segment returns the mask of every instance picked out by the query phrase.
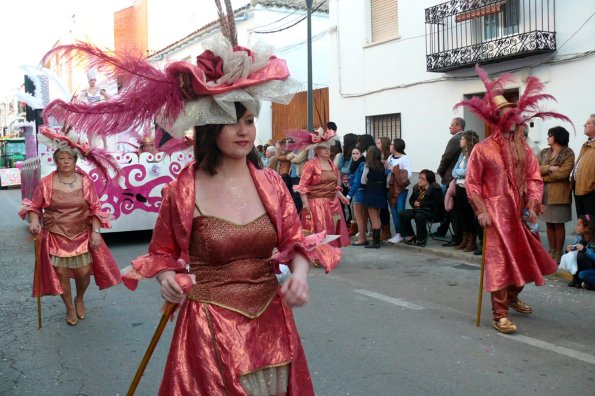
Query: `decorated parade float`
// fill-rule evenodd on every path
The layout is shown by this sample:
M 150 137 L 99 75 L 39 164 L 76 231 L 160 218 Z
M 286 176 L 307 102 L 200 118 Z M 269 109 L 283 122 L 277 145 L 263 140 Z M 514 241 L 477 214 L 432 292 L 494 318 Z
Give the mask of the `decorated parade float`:
M 122 168 L 119 176 L 111 174 L 107 181 L 96 167 L 82 158 L 78 159 L 77 166 L 89 174 L 93 181 L 103 209 L 110 213 L 112 228 L 103 232 L 118 232 L 153 229 L 162 200 L 161 190 L 168 183 L 175 179 L 186 164 L 194 158 L 189 145 L 179 145 L 175 150 L 142 152 L 141 145 L 153 131 L 130 131 L 110 138 L 102 143 Z M 26 159 L 20 166 L 21 193 L 23 198 L 31 198 L 41 178 L 56 170 L 52 156 L 53 150 L 38 141 L 37 132 L 42 123 L 40 116 L 36 120 L 20 125 L 24 136 Z M 41 112 L 47 103 L 50 95 L 44 92 L 59 83 L 55 79 L 44 77 L 51 73 L 47 69 L 27 68 L 27 75 L 34 83 L 38 94 L 24 94 L 19 98 L 36 111 Z M 91 145 L 96 143 L 80 131 L 71 131 L 83 142 L 90 140 Z M 54 131 L 62 133 L 62 125 L 49 125 Z M 53 89 L 52 92 L 65 92 L 63 85 L 60 89 Z M 63 94 L 56 97 L 69 97 Z M 162 137 L 158 133 L 157 140 Z

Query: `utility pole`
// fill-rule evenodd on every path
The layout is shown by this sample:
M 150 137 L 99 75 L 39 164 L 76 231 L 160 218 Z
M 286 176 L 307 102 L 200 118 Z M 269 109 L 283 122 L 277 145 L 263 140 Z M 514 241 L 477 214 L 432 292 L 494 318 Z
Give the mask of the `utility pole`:
M 308 132 L 314 132 L 313 119 L 313 109 L 312 74 L 312 37 L 311 20 L 312 4 L 312 0 L 306 0 L 307 10 L 307 63 L 308 77 L 307 100 L 308 122 Z

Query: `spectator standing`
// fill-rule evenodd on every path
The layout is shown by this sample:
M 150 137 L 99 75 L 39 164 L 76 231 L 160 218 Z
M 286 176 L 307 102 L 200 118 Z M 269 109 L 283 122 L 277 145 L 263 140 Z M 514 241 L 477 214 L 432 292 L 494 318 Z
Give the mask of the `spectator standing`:
M 448 186 L 452 179 L 452 171 L 457 162 L 461 151 L 460 142 L 466 123 L 463 118 L 457 117 L 451 120 L 449 130 L 451 135 L 441 159 L 437 172 L 441 179 L 442 192 L 445 193 Z M 444 220 L 434 234 L 437 236 L 445 236 L 449 228 L 450 223 L 452 222 L 454 234 L 451 240 L 442 246 L 455 246 L 461 243 L 462 239 L 461 233 L 458 228 L 457 219 L 453 219 L 449 211 L 445 213 Z
M 595 114 L 591 114 L 584 125 L 584 132 L 588 139 L 583 145 L 580 152 L 571 176 L 573 183 L 577 217 L 587 213 L 593 216 L 595 215 Z
M 565 229 L 565 223 L 572 220 L 571 208 L 572 196 L 572 189 L 569 177 L 573 169 L 575 157 L 573 150 L 568 147 L 569 137 L 568 131 L 562 127 L 558 126 L 548 130 L 547 144 L 549 148 L 543 149 L 539 155 L 540 172 L 544 183 L 544 190 L 542 202 L 545 208 L 540 218 L 546 223 L 547 236 L 550 256 L 559 264 L 566 236 Z
M 275 156 L 276 150 L 275 146 L 271 145 L 266 148 L 265 151 L 264 158 L 263 156 L 262 160 L 264 167 L 268 167 Z
M 352 148 L 351 163 L 349 170 L 350 174 L 349 181 L 349 188 L 346 197 L 350 201 L 350 205 L 353 205 L 353 217 L 349 231 L 349 236 L 355 236 L 358 232 L 363 230 L 363 234 L 359 234 L 360 236 L 358 242 L 351 244 L 356 246 L 363 245 L 367 245 L 367 240 L 365 236 L 366 232 L 366 225 L 363 219 L 363 209 L 361 205 L 364 192 L 365 186 L 361 185 L 361 178 L 365 164 L 365 158 L 361 153 L 358 147 Z
M 475 227 L 475 215 L 471 206 L 468 200 L 465 184 L 468 162 L 474 146 L 478 143 L 479 139 L 477 135 L 473 130 L 463 132 L 460 142 L 461 153 L 457 162 L 452 171 L 452 176 L 455 183 L 455 192 L 453 214 L 458 220 L 460 231 L 462 235 L 462 242 L 453 248 L 467 252 L 475 251 L 477 249 Z
M 368 148 L 365 165 L 361 180 L 366 186 L 362 202 L 362 205 L 367 208 L 371 223 L 372 223 L 373 243 L 365 248 L 380 248 L 381 232 L 380 210 L 387 207 L 386 176 L 385 167 L 381 159 L 381 151 L 376 147 L 372 146 Z
M 389 178 L 396 169 L 397 165 L 399 170 L 406 170 L 408 179 L 410 179 L 412 175 L 411 165 L 409 158 L 405 152 L 406 145 L 403 139 L 398 138 L 393 140 L 392 144 L 390 146 L 390 151 L 391 153 L 387 160 L 386 165 L 387 169 L 390 173 Z M 403 189 L 396 191 L 397 195 L 394 197 L 389 196 L 390 208 L 395 229 L 395 235 L 387 242 L 394 243 L 400 243 L 403 239 L 401 234 L 400 219 L 400 212 L 405 209 L 408 190 L 405 186 L 399 186 Z M 388 190 L 392 192 L 396 190 Z M 393 205 L 392 199 L 395 201 Z
M 388 209 L 388 204 L 386 206 L 380 209 L 381 233 L 380 239 L 383 241 L 387 240 L 391 238 L 390 221 L 390 213 Z M 391 153 L 390 150 L 391 141 L 390 138 L 382 136 L 376 140 L 376 146 L 381 152 L 381 158 L 384 167 Z
M 349 193 L 350 185 L 350 178 L 351 174 L 350 167 L 353 161 L 352 158 L 352 152 L 357 142 L 357 135 L 350 133 L 343 136 L 343 163 L 340 169 L 342 191 L 345 196 Z M 344 206 L 344 209 L 346 221 L 349 227 L 349 235 L 352 236 L 357 232 L 357 223 L 355 220 L 352 209 L 352 203 Z

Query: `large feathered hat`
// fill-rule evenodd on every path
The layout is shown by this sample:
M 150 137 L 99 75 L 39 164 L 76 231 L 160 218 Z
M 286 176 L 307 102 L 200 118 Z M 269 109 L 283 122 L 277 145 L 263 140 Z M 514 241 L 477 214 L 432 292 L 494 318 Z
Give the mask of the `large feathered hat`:
M 292 143 L 287 144 L 287 149 L 292 150 L 309 150 L 321 146 L 329 148 L 334 144 L 337 139 L 336 131 L 331 129 L 324 130 L 324 129 L 320 127 L 312 133 L 305 130 L 290 130 L 285 134 Z
M 228 124 L 237 122 L 234 102 L 239 102 L 256 115 L 260 112 L 260 100 L 265 100 L 287 104 L 296 92 L 301 91 L 301 84 L 291 78 L 285 61 L 273 55 L 272 46 L 258 45 L 252 50 L 238 46 L 232 46 L 226 38 L 219 35 L 204 43 L 205 51 L 196 58 L 196 64 L 183 61 L 173 62 L 161 70 L 148 63 L 141 55 L 107 53 L 90 44 L 80 43 L 56 47 L 44 56 L 43 62 L 53 55 L 82 58 L 104 75 L 123 82 L 123 87 L 118 94 L 109 100 L 93 104 L 68 102 L 61 100 L 52 101 L 44 111 L 44 118 L 53 117 L 59 122 L 68 124 L 91 135 L 112 135 L 131 129 L 141 130 L 154 119 L 174 136 L 182 138 L 187 130 L 194 126 L 209 124 Z
M 494 129 L 495 134 L 508 131 L 518 125 L 525 125 L 528 120 L 536 118 L 546 119 L 551 118 L 563 120 L 572 124 L 571 120 L 562 114 L 546 110 L 542 108 L 541 102 L 545 100 L 556 100 L 552 95 L 543 93 L 544 85 L 537 77 L 531 76 L 527 78 L 526 85 L 523 93 L 516 103 L 510 103 L 503 96 L 506 84 L 514 82 L 513 76 L 507 72 L 492 80 L 484 70 L 477 64 L 476 71 L 486 90 L 484 97 L 475 96 L 470 99 L 456 103 L 455 108 L 462 106 L 466 107 Z M 511 110 L 504 112 L 500 110 L 507 108 Z

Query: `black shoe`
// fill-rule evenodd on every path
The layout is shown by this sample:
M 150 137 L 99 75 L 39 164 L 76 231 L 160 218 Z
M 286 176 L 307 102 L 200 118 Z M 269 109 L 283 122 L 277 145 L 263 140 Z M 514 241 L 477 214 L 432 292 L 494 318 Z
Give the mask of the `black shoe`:
M 581 285 L 582 288 L 586 290 L 595 290 L 595 286 L 591 285 L 590 284 L 586 282 L 582 282 Z
M 481 256 L 482 255 L 482 251 L 481 248 L 477 247 L 479 248 L 477 249 L 473 252 L 473 255 L 477 256 Z
M 380 248 L 380 241 L 381 229 L 373 229 L 373 243 L 368 245 L 369 246 L 365 246 L 365 248 L 373 248 L 377 249 Z
M 403 242 L 405 243 L 403 244 L 410 245 L 414 245 L 416 243 L 415 238 L 407 239 L 406 237 Z
M 574 279 L 569 283 L 568 282 L 568 287 L 575 287 L 580 288 L 581 286 L 578 280 Z
M 459 245 L 461 243 L 460 241 L 458 242 L 454 240 L 454 238 L 447 242 L 442 244 L 443 247 L 451 247 Z
M 421 247 L 425 247 L 427 244 L 427 239 L 422 240 L 424 241 L 418 241 L 414 244 L 417 246 Z

